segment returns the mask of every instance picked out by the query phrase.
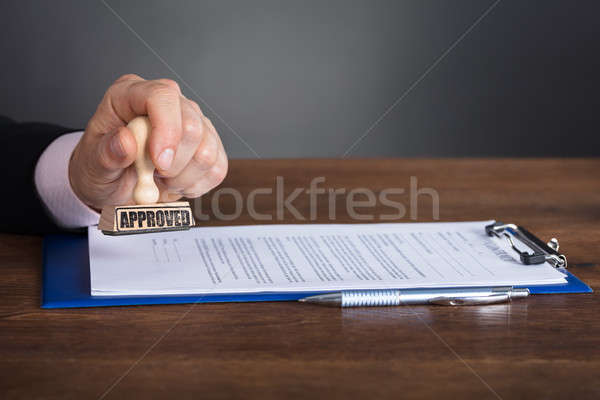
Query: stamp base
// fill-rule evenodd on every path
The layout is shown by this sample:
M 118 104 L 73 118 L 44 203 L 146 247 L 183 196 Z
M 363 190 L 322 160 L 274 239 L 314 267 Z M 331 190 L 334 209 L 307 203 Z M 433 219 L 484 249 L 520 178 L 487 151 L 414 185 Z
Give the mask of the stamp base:
M 124 235 L 182 230 L 187 230 L 194 225 L 194 220 L 191 208 L 188 202 L 174 202 L 172 203 L 162 203 L 147 205 L 115 206 L 108 206 L 103 208 L 98 229 L 107 235 Z

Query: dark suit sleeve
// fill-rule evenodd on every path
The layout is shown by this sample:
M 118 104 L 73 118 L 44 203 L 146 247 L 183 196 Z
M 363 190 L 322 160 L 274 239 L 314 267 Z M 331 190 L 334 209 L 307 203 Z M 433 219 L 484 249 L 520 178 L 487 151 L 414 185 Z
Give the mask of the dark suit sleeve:
M 61 230 L 53 221 L 39 197 L 35 186 L 33 177 L 35 166 L 39 157 L 46 147 L 55 139 L 62 134 L 75 131 L 64 127 L 42 123 L 17 123 L 7 118 L 0 116 L 0 150 L 2 154 L 0 164 L 3 175 L 3 189 L 0 198 L 0 232 L 9 233 L 40 234 L 55 233 Z

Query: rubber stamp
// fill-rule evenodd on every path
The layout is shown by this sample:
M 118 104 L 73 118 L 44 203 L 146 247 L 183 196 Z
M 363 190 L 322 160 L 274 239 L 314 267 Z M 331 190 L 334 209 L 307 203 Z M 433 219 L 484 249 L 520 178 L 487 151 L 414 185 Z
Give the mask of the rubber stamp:
M 133 194 L 133 199 L 137 205 L 115 206 L 107 206 L 103 208 L 98 227 L 104 234 L 113 235 L 133 234 L 179 230 L 185 230 L 195 225 L 189 202 L 157 203 L 160 193 L 154 181 L 154 166 L 148 152 L 147 147 L 148 138 L 151 131 L 151 125 L 148 117 L 137 117 L 128 124 L 128 128 L 132 131 L 137 143 L 137 157 L 134 164 L 138 179 Z

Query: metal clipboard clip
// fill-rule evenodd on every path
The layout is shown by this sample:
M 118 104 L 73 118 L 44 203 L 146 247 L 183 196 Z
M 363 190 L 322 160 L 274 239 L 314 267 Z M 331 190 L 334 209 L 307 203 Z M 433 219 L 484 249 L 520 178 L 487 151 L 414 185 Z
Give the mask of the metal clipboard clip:
M 547 261 L 556 268 L 567 268 L 567 261 L 566 256 L 558 252 L 559 248 L 559 244 L 557 239 L 553 238 L 547 243 L 545 243 L 537 237 L 522 227 L 514 224 L 504 224 L 500 222 L 496 222 L 485 227 L 486 233 L 490 236 L 495 236 L 499 238 L 504 237 L 509 243 L 513 250 L 518 253 L 522 263 L 527 265 L 543 263 Z M 513 237 L 518 239 L 530 248 L 534 252 L 522 251 L 516 247 L 513 240 Z

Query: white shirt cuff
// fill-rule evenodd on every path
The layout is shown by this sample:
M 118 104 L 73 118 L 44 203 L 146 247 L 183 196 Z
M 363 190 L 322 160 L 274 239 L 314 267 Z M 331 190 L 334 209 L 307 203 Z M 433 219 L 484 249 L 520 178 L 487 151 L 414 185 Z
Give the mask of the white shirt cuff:
M 54 140 L 44 151 L 40 157 L 35 168 L 34 181 L 38 192 L 43 202 L 57 224 L 64 228 L 80 228 L 98 224 L 100 214 L 81 201 L 72 190 L 69 178 L 69 164 L 72 153 L 84 132 L 76 132 L 63 135 Z

